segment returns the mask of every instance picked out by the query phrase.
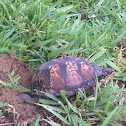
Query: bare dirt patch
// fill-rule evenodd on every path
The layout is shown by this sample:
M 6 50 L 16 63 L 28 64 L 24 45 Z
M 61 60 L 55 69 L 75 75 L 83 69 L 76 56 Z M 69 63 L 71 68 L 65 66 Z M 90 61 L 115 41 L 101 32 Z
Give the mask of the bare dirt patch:
M 0 80 L 6 83 L 7 82 L 11 81 L 10 80 L 8 76 L 9 74 L 10 76 L 13 70 L 15 73 L 15 75 L 17 75 L 21 77 L 19 80 L 19 84 L 24 87 L 28 88 L 30 87 L 31 79 L 31 75 L 28 68 L 29 66 L 29 64 L 27 63 L 25 63 L 21 61 L 19 61 L 14 53 L 10 53 L 12 54 L 6 54 L 0 55 Z
M 4 115 L 1 116 L 0 120 L 0 124 L 7 124 L 9 126 L 13 125 L 17 125 L 20 121 L 20 126 L 24 124 L 23 123 L 25 120 L 27 125 L 28 124 L 34 120 L 35 120 L 40 116 L 38 111 L 36 107 L 32 105 L 25 103 L 19 104 L 17 100 L 18 98 L 19 92 L 13 88 L 9 88 L 5 89 L 6 88 L 0 88 L 0 102 L 7 103 L 7 107 L 6 108 L 2 108 L 3 110 Z M 14 75 L 14 76 L 16 75 L 20 76 L 19 82 L 20 86 L 22 86 L 26 88 L 30 88 L 31 80 L 32 77 L 28 69 L 29 65 L 28 63 L 25 63 L 21 61 L 17 60 L 17 58 L 15 54 L 2 54 L 4 55 L 0 55 L 0 86 L 7 83 L 8 82 L 10 82 L 10 78 L 7 76 L 10 75 L 10 77 L 13 70 L 15 72 Z M 3 87 L 5 87 L 4 85 Z

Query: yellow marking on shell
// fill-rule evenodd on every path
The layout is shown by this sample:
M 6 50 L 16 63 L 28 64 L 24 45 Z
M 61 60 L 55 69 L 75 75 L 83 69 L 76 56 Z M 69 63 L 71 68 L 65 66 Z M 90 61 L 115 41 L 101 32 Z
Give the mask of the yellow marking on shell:
M 51 87 L 56 88 L 54 89 L 59 89 L 64 87 L 64 81 L 62 76 L 61 71 L 59 64 L 54 64 L 56 65 L 52 65 L 50 68 L 50 83 Z
M 84 63 L 85 62 L 81 62 L 81 71 L 84 76 L 84 80 L 89 81 L 90 79 L 91 81 L 93 77 L 93 73 L 94 71 L 93 67 L 89 65 Z
M 67 86 L 71 86 L 70 87 L 81 85 L 79 84 L 83 82 L 83 81 L 82 77 L 77 73 L 78 67 L 75 61 L 66 61 L 66 71 L 67 75 L 66 76 L 66 82 Z
M 44 81 L 45 79 L 45 73 L 44 72 L 40 72 L 38 76 L 39 76 L 39 81 Z

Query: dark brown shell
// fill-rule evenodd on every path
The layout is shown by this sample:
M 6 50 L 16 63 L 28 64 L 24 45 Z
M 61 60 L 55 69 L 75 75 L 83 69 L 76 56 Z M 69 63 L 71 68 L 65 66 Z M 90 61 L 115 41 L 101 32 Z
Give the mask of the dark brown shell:
M 96 74 L 98 75 L 96 76 L 101 76 L 102 74 L 102 70 L 98 67 L 96 67 L 89 63 L 84 60 L 85 59 L 74 57 L 62 57 L 64 58 L 60 58 L 54 59 L 46 63 L 39 67 L 36 73 L 33 77 L 32 79 L 33 87 L 34 89 L 38 89 L 38 90 L 47 92 L 57 96 L 61 95 L 60 94 L 60 90 L 64 90 L 66 91 L 66 95 L 70 95 L 75 93 L 81 90 L 85 90 L 86 91 L 94 86 Z

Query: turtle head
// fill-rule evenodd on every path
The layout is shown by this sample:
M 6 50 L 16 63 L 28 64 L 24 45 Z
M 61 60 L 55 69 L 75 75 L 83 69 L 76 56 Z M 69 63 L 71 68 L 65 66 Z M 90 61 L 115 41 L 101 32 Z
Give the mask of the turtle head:
M 96 67 L 95 68 L 95 73 L 98 79 L 98 80 L 103 81 L 111 77 L 115 74 L 115 70 L 112 68 L 100 69 L 102 68 Z
M 101 79 L 104 79 L 102 80 L 106 79 L 105 80 L 107 79 L 113 77 L 114 73 L 115 75 L 115 70 L 112 68 L 105 68 L 107 69 L 102 69 L 102 75 Z

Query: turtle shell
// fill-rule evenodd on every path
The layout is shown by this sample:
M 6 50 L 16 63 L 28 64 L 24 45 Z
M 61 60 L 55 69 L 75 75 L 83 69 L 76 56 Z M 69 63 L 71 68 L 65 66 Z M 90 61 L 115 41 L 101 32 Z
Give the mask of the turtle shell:
M 70 95 L 74 94 L 79 91 L 82 90 L 88 91 L 90 89 L 95 85 L 95 81 L 96 75 L 97 73 L 97 76 L 101 76 L 102 74 L 102 70 L 98 67 L 96 67 L 89 63 L 84 60 L 85 59 L 74 57 L 64 57 L 60 58 L 54 59 L 44 64 L 38 68 L 35 74 L 32 79 L 33 89 L 38 89 L 36 90 L 44 91 L 53 95 L 58 96 L 60 95 L 60 90 L 64 90 L 66 91 L 66 95 Z M 41 95 L 43 94 L 38 94 Z

